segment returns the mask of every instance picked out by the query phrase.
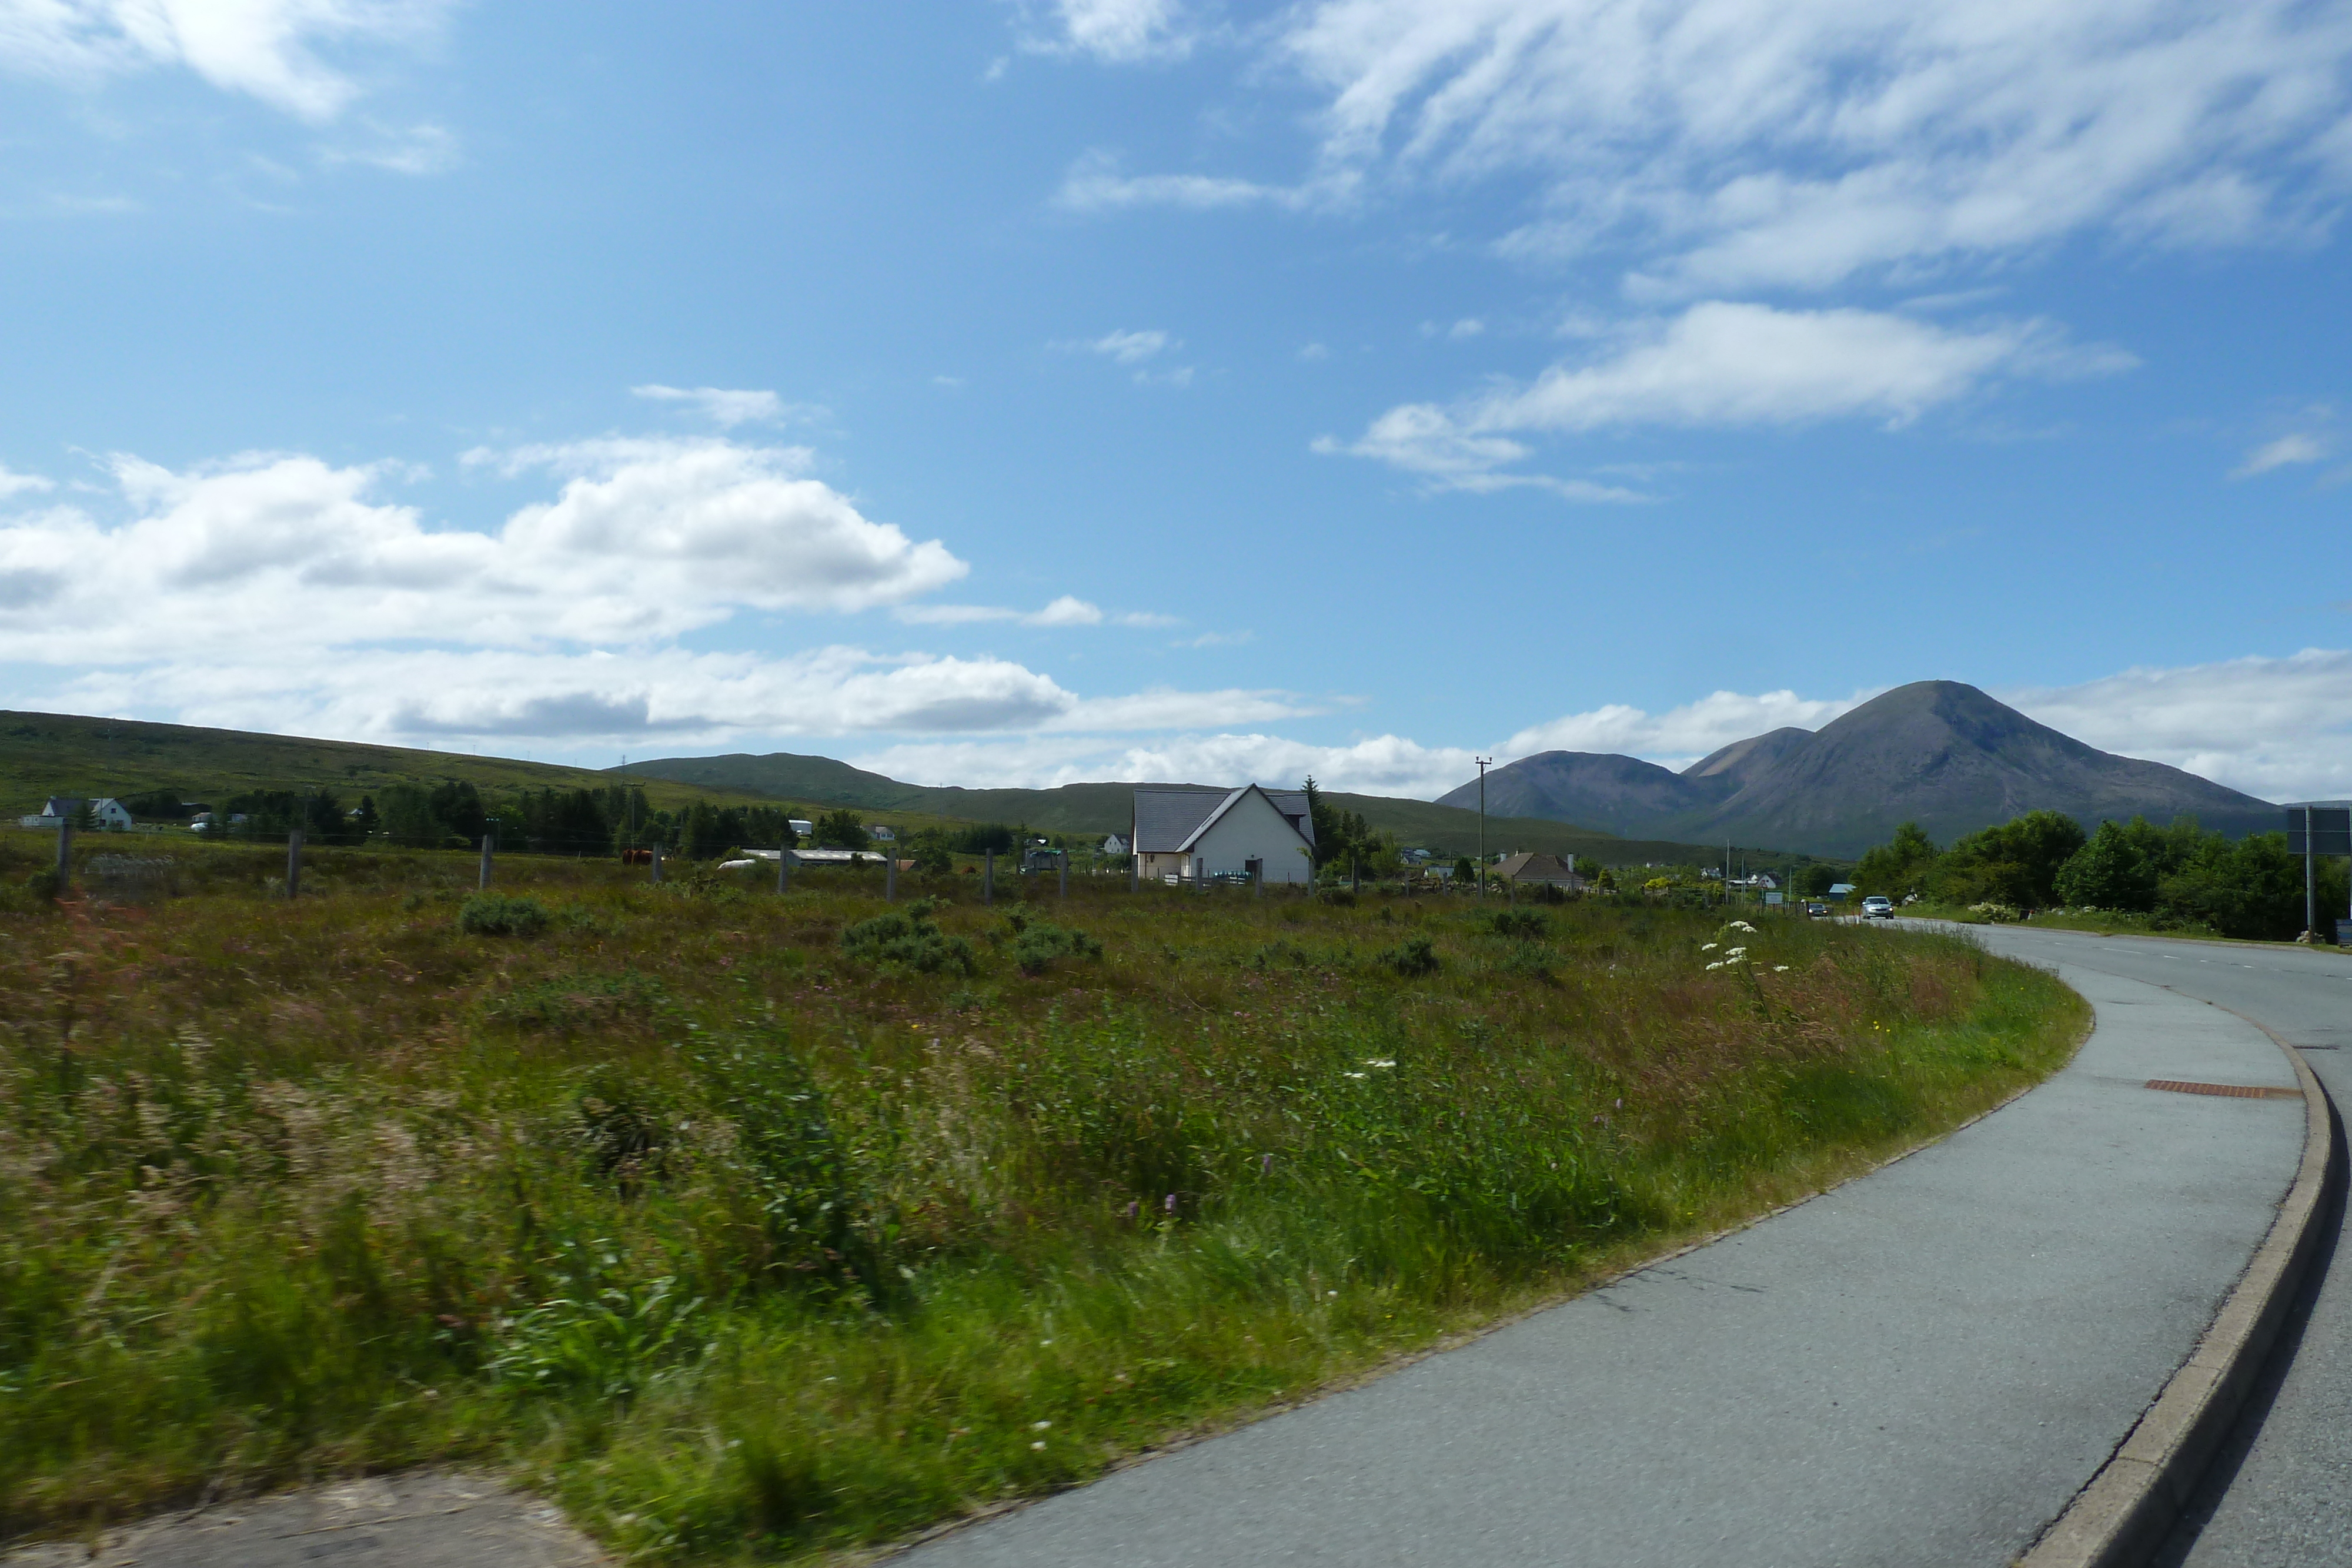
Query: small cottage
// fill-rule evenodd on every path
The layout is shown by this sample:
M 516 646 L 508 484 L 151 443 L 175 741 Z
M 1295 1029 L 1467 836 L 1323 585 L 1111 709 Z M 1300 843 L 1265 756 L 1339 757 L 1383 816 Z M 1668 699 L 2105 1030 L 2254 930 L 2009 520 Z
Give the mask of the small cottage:
M 1180 881 L 1248 874 L 1255 867 L 1268 883 L 1312 882 L 1313 827 L 1303 791 L 1270 791 L 1254 784 L 1223 793 L 1199 789 L 1136 789 L 1133 798 L 1131 842 L 1141 876 Z
M 1570 892 L 1580 892 L 1586 886 L 1585 881 L 1574 869 L 1574 858 L 1523 852 L 1507 857 L 1497 864 L 1493 874 L 1496 880 L 1514 884 L 1550 884 Z

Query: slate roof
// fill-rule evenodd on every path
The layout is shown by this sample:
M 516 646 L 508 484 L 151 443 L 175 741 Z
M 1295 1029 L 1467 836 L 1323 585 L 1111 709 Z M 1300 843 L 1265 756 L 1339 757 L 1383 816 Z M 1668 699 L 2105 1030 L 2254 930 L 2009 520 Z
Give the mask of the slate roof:
M 1558 856 L 1536 852 L 1521 852 L 1507 858 L 1496 867 L 1496 875 L 1503 880 L 1513 882 L 1549 882 L 1573 887 L 1581 885 L 1584 880 L 1580 874 L 1574 872 Z
M 1134 853 L 1177 853 L 1188 849 L 1202 830 L 1254 788 L 1247 786 L 1225 793 L 1201 789 L 1138 789 L 1134 791 L 1134 840 L 1132 847 Z M 1282 815 L 1288 819 L 1310 845 L 1315 841 L 1304 792 L 1261 790 Z

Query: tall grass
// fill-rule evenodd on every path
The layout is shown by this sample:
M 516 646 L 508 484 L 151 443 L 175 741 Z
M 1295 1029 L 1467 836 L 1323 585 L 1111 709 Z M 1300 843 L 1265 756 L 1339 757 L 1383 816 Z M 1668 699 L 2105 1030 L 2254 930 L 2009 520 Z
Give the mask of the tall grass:
M 1756 964 L 1708 973 L 1709 916 L 1595 904 L 1496 921 L 1458 900 L 1322 904 L 1017 884 L 991 909 L 952 878 L 920 912 L 807 873 L 785 899 L 706 872 L 657 889 L 605 866 L 504 862 L 500 888 L 542 910 L 545 924 L 463 919 L 471 862 L 430 855 L 327 857 L 295 904 L 267 898 L 268 857 L 193 853 L 180 897 L 147 906 L 31 903 L 0 917 L 0 1522 L 10 1531 L 70 1527 L 202 1492 L 458 1455 L 531 1473 L 607 1541 L 656 1558 L 789 1557 L 882 1540 L 992 1501 L 1069 1483 L 1175 1433 L 1288 1399 L 1807 1190 L 1971 1113 L 2056 1065 L 2076 1034 L 2080 1006 L 2053 980 L 1951 938 L 1775 922 L 1747 942 Z

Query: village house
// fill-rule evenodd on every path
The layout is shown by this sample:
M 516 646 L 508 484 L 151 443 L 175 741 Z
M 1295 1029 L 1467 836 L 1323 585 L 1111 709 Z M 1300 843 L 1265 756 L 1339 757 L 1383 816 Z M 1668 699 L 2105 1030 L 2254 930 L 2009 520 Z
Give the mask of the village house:
M 1575 871 L 1573 856 L 1562 857 L 1537 852 L 1522 852 L 1507 857 L 1497 864 L 1493 874 L 1496 880 L 1514 884 L 1550 884 L 1570 892 L 1581 892 L 1586 885 L 1585 879 Z
M 1178 881 L 1250 874 L 1255 869 L 1268 883 L 1312 882 L 1313 827 L 1303 791 L 1270 791 L 1254 784 L 1222 794 L 1208 790 L 1135 789 L 1130 841 L 1140 876 Z

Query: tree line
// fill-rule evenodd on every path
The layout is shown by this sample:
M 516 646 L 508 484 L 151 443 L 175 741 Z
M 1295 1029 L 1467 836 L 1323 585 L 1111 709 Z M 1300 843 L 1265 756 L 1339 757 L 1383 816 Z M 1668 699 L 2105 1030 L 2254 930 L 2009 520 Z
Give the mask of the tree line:
M 2021 912 L 2063 908 L 2147 915 L 2157 928 L 2198 928 L 2241 938 L 2291 939 L 2305 928 L 2305 862 L 2288 852 L 2284 832 L 2257 833 L 2234 841 L 2184 816 L 2160 827 L 2137 816 L 2126 822 L 2105 821 L 2088 835 L 2074 819 L 2058 811 L 2035 810 L 1962 836 L 1940 850 L 1916 821 L 1900 824 L 1889 841 L 1864 853 L 1853 874 L 1857 895 L 1912 896 L 1950 905 L 2000 905 Z M 2315 894 L 2323 923 L 2346 907 L 2346 870 L 2340 862 L 2320 862 Z

